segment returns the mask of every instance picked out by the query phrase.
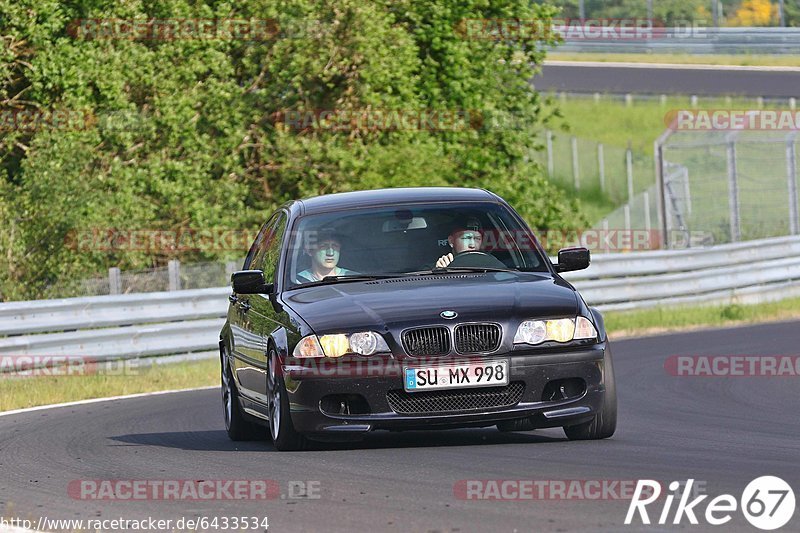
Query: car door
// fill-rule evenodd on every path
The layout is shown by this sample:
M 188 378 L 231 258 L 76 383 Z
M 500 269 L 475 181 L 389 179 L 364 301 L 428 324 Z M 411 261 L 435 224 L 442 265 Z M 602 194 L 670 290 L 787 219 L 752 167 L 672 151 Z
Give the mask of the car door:
M 267 352 L 267 338 L 289 320 L 278 304 L 274 293 L 269 295 L 259 294 L 237 295 L 242 325 L 240 334 L 243 348 L 238 352 L 243 355 L 237 362 L 235 369 L 240 394 L 264 405 L 267 405 L 266 386 Z M 277 291 L 279 286 L 277 275 L 288 218 L 287 212 L 280 211 L 275 214 L 251 255 L 246 268 L 253 270 L 263 270 L 266 283 L 274 283 Z
M 263 249 L 256 254 L 250 268 L 263 271 L 265 282 L 273 284 L 274 289 L 271 294 L 257 294 L 249 295 L 249 319 L 252 326 L 261 338 L 262 351 L 257 358 L 260 367 L 266 372 L 267 358 L 267 346 L 269 338 L 275 334 L 283 335 L 286 331 L 296 329 L 290 323 L 289 317 L 279 304 L 276 296 L 281 289 L 280 270 L 283 243 L 285 239 L 288 217 L 287 213 L 282 213 L 272 228 L 268 240 L 265 240 Z M 253 398 L 267 404 L 266 377 L 264 373 L 257 374 L 247 374 L 254 379 L 246 384 Z M 285 341 L 280 344 L 285 346 Z
M 231 297 L 232 304 L 229 308 L 229 321 L 233 346 L 233 371 L 239 394 L 246 398 L 266 402 L 266 398 L 257 384 L 263 378 L 266 367 L 265 346 L 262 334 L 263 327 L 258 323 L 258 315 L 252 312 L 252 300 L 255 295 L 234 293 Z M 285 215 L 279 210 L 263 226 L 249 252 L 244 264 L 244 269 L 258 269 L 258 265 L 262 263 L 270 244 L 274 241 L 276 228 L 282 219 L 285 227 Z

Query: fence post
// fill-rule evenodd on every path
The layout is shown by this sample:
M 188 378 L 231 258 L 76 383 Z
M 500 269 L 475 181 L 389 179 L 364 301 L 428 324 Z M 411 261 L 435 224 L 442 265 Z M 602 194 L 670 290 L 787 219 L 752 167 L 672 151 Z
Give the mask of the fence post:
M 575 136 L 571 136 L 572 160 L 572 167 L 574 183 L 576 190 L 580 189 L 579 164 L 578 157 L 578 153 L 577 140 Z
M 602 143 L 598 143 L 597 147 L 597 151 L 599 174 L 601 191 L 605 193 L 605 181 L 604 158 L 604 148 Z
M 109 294 L 114 295 L 122 294 L 121 273 L 119 267 L 111 267 L 108 272 L 109 280 Z
M 643 194 L 644 221 L 645 226 L 645 230 L 648 235 L 648 240 L 651 229 L 650 204 L 649 192 L 645 191 Z
M 628 202 L 632 202 L 633 198 L 633 178 L 632 157 L 632 153 L 631 142 L 629 139 L 628 146 L 626 152 L 626 160 L 627 180 Z
M 625 96 L 625 103 L 626 107 L 631 107 L 633 103 L 633 97 L 631 93 L 626 93 Z
M 728 186 L 728 198 L 730 218 L 730 230 L 732 242 L 738 242 L 741 236 L 740 231 L 740 220 L 737 175 L 735 138 L 730 136 L 727 145 L 727 164 Z
M 659 140 L 654 142 L 655 166 L 656 176 L 657 206 L 658 218 L 660 225 L 661 234 L 660 241 L 661 246 L 665 249 L 669 249 L 670 247 L 668 230 L 669 222 L 666 215 L 666 205 L 664 185 L 664 169 L 663 146 Z
M 790 97 L 789 100 L 789 106 L 792 111 L 794 111 L 796 108 L 796 98 L 794 97 Z
M 626 204 L 623 206 L 624 220 L 624 230 L 630 234 L 631 226 L 631 211 L 630 204 Z
M 550 130 L 546 130 L 546 138 L 547 160 L 547 164 L 548 174 L 552 179 L 554 172 L 553 148 L 552 143 L 552 133 Z
M 796 133 L 792 133 L 787 137 L 786 144 L 786 156 L 789 204 L 790 228 L 790 234 L 795 235 L 800 232 L 800 222 L 798 218 L 797 173 L 796 164 L 795 145 L 794 147 Z
M 180 260 L 169 260 L 168 265 L 169 291 L 174 291 L 181 290 L 180 269 Z

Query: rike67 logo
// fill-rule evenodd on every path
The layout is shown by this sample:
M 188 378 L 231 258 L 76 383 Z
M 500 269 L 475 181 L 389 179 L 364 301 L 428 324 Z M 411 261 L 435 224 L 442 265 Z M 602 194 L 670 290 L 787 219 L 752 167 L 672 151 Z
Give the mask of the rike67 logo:
M 677 481 L 671 482 L 668 487 L 670 492 L 666 496 L 657 523 L 663 525 L 667 524 L 671 514 L 673 503 L 677 496 L 678 502 L 671 523 L 675 525 L 681 524 L 684 518 L 694 525 L 699 524 L 698 515 L 711 525 L 723 525 L 730 522 L 739 507 L 748 523 L 761 530 L 774 530 L 782 527 L 790 521 L 795 511 L 795 495 L 790 485 L 780 478 L 773 476 L 762 476 L 751 481 L 745 488 L 739 501 L 731 494 L 719 495 L 707 502 L 704 513 L 701 513 L 701 504 L 709 495 L 700 495 L 691 500 L 693 479 L 688 479 L 685 484 Z M 650 525 L 651 521 L 647 507 L 657 501 L 662 495 L 661 484 L 654 480 L 639 480 L 626 516 L 624 524 L 631 525 L 637 512 L 642 524 Z M 676 492 L 683 486 L 682 493 Z

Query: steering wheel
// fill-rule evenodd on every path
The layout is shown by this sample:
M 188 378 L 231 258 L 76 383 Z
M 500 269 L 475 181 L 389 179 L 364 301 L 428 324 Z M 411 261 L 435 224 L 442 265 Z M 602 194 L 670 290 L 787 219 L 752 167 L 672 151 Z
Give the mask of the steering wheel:
M 463 252 L 455 256 L 453 260 L 447 267 L 453 267 L 500 268 L 504 269 L 508 267 L 493 255 L 479 251 L 470 251 L 466 252 Z

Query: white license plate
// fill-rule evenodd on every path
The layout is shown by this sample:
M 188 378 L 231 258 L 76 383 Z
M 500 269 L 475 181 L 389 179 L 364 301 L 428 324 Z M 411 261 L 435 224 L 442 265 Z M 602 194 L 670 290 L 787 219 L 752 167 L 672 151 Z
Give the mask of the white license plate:
M 443 364 L 438 366 L 414 367 L 404 368 L 404 389 L 410 392 L 422 390 L 463 388 L 504 385 L 508 385 L 508 360 L 495 360 L 461 364 Z

